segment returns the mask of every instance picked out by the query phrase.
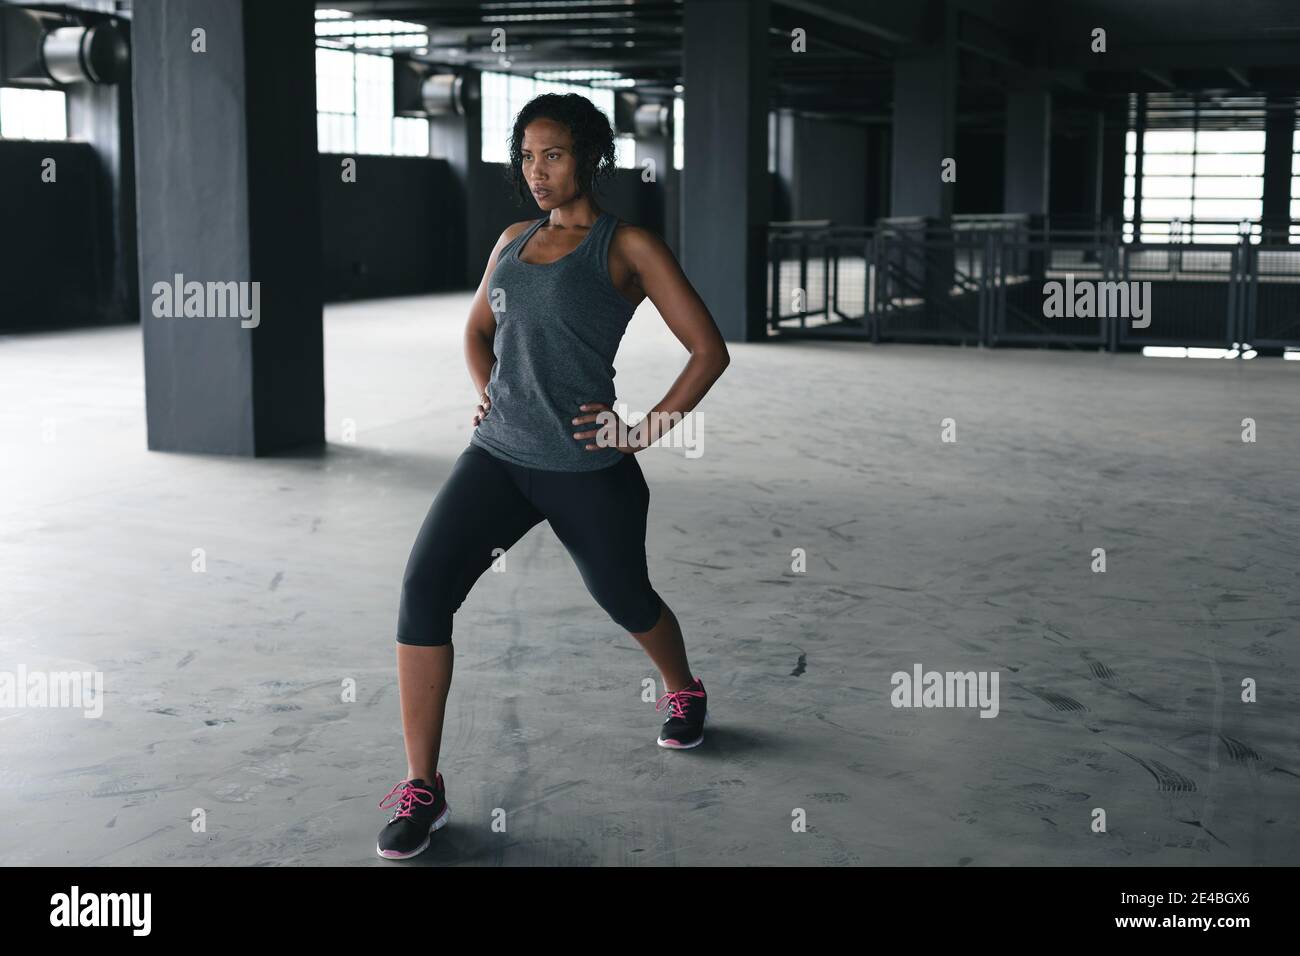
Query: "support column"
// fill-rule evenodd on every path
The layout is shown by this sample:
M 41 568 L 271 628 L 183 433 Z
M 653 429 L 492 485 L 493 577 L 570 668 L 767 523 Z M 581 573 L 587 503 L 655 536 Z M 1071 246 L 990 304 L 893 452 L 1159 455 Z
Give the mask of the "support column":
M 894 91 L 892 145 L 891 217 L 925 217 L 946 220 L 952 216 L 956 184 L 942 182 L 942 160 L 955 157 L 955 48 L 951 42 L 942 42 L 936 48 L 901 55 L 895 60 L 893 73 Z M 957 175 L 961 174 L 959 159 Z
M 682 266 L 728 341 L 751 341 L 766 338 L 766 236 L 770 202 L 767 166 L 767 33 L 770 13 L 768 0 L 694 0 L 684 6 L 685 156 L 682 174 Z
M 957 161 L 956 176 L 961 177 L 961 160 L 956 155 L 955 116 L 956 59 L 954 6 L 944 3 L 938 33 L 925 48 L 901 52 L 894 62 L 890 218 L 920 217 L 922 222 L 901 226 L 895 241 L 884 245 L 885 254 L 892 258 L 893 274 L 912 294 L 924 297 L 926 313 L 937 319 L 949 315 L 955 260 L 949 227 L 954 208 L 957 182 L 943 182 L 943 160 L 951 158 Z
M 140 288 L 145 361 L 148 447 L 153 450 L 259 455 L 325 441 L 318 161 L 315 112 L 314 3 L 304 0 L 134 0 L 133 23 Z M 195 52 L 194 30 L 204 30 L 206 52 Z M 175 315 L 176 298 L 182 299 L 184 311 Z M 159 316 L 170 304 L 174 317 Z
M 1036 217 L 1046 216 L 1049 207 L 1050 169 L 1051 103 L 1050 94 L 1044 91 L 1011 91 L 1006 96 L 1006 133 L 1004 159 L 1004 211 L 1008 213 L 1024 213 Z
M 1121 106 L 1108 106 L 1101 111 L 1101 134 L 1099 188 L 1097 214 L 1103 222 L 1109 220 L 1115 231 L 1121 231 L 1124 220 L 1124 185 L 1126 158 L 1127 113 Z
M 1295 99 L 1290 97 L 1270 97 L 1267 104 L 1262 213 L 1264 224 L 1264 241 L 1285 243 L 1289 242 L 1292 163 L 1295 123 Z

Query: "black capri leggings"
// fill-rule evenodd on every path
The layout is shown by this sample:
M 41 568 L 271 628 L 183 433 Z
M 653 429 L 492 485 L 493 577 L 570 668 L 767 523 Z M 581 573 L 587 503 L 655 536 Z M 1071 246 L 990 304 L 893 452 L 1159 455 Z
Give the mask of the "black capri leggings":
M 453 616 L 486 568 L 544 518 L 573 558 L 591 595 L 618 625 L 631 633 L 649 632 L 658 622 L 663 605 L 648 578 L 645 543 L 649 490 L 635 456 L 628 453 L 614 466 L 586 472 L 561 472 L 532 469 L 501 460 L 472 443 L 459 456 L 419 530 L 404 573 L 397 629 L 397 643 L 426 646 L 446 645 L 451 641 Z

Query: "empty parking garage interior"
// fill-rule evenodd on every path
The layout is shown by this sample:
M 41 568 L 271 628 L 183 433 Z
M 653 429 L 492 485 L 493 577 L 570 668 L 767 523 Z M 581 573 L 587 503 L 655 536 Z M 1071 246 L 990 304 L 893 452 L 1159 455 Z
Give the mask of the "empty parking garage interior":
M 0 863 L 8 867 L 1074 867 L 1280 867 L 1300 862 L 1300 608 L 1300 415 L 1300 7 L 1288 0 L 925 0 L 539 0 L 533 3 L 402 0 L 86 0 L 0 7 L 0 818 Z M 663 698 L 687 705 L 547 520 L 532 526 L 454 610 L 455 664 L 437 760 L 451 817 L 409 861 L 375 854 L 409 757 L 395 651 L 405 569 L 422 522 L 472 442 L 479 391 L 467 366 L 467 320 L 502 232 L 519 223 L 571 224 L 510 181 L 514 120 L 537 95 L 580 94 L 608 120 L 617 160 L 589 198 L 623 224 L 607 241 L 672 264 L 707 312 L 703 325 L 651 267 L 615 360 L 617 399 L 629 425 L 661 405 L 697 357 L 682 329 L 715 327 L 730 359 L 694 409 L 634 459 L 650 492 L 644 550 L 653 588 L 674 614 L 709 711 L 700 746 L 665 746 Z M 607 288 L 575 287 L 553 313 L 579 316 Z

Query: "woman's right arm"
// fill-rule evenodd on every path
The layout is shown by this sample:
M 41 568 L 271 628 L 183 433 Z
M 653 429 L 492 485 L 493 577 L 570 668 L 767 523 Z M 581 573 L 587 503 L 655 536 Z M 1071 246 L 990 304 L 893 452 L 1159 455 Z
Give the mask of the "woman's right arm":
M 514 224 L 503 231 L 492 251 L 478 288 L 472 301 L 465 332 L 464 345 L 467 366 L 484 414 L 490 405 L 486 392 L 495 360 L 493 345 L 496 327 L 496 318 L 490 306 L 491 291 L 488 287 L 490 277 L 497 264 L 501 249 L 530 224 L 526 222 Z M 476 411 L 473 424 L 477 425 L 481 415 Z

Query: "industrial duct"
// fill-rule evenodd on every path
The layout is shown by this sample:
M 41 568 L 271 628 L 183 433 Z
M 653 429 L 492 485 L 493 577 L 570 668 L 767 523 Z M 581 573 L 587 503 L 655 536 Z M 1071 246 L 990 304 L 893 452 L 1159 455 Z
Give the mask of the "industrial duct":
M 88 27 L 78 26 L 62 27 L 45 34 L 42 50 L 45 68 L 53 79 L 63 84 L 86 82 L 97 84 L 115 84 L 125 76 L 129 59 L 125 38 L 113 23 L 107 22 Z
M 666 105 L 659 103 L 644 103 L 637 106 L 634 116 L 634 122 L 635 134 L 638 139 L 649 138 L 665 137 L 669 134 L 670 126 L 670 112 Z
M 0 85 L 43 87 L 77 83 L 114 84 L 126 77 L 129 61 L 129 52 L 124 32 L 114 20 L 104 19 L 91 23 L 80 22 L 80 11 L 44 8 L 28 9 L 0 3 Z
M 465 116 L 470 105 L 469 100 L 477 94 L 477 85 L 467 83 L 462 73 L 434 72 L 429 65 L 404 54 L 395 52 L 393 56 L 394 77 L 393 88 L 394 116 L 426 118 L 445 116 Z
M 644 102 L 636 91 L 624 90 L 617 92 L 614 98 L 614 126 L 617 133 L 625 135 L 631 135 L 639 139 L 665 138 L 670 132 L 671 113 L 666 105 L 654 102 Z
M 431 116 L 450 115 L 463 115 L 465 111 L 462 99 L 463 89 L 463 77 L 458 74 L 444 74 L 429 74 L 421 83 L 421 100 L 427 114 Z

